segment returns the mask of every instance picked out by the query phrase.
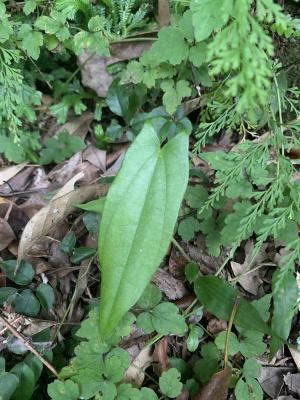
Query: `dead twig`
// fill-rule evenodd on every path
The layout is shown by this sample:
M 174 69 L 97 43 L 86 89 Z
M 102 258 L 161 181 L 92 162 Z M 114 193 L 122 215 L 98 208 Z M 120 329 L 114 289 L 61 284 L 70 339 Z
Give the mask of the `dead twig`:
M 59 380 L 59 376 L 58 373 L 54 367 L 33 347 L 23 336 L 23 335 L 18 332 L 5 318 L 0 315 L 0 320 L 14 336 L 18 339 L 23 342 L 23 344 L 27 347 L 29 351 L 35 355 Z

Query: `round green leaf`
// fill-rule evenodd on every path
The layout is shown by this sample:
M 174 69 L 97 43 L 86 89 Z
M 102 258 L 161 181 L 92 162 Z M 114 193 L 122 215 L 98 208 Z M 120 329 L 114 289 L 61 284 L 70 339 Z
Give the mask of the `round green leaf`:
M 92 248 L 86 247 L 80 247 L 75 249 L 72 257 L 71 258 L 71 262 L 74 264 L 78 264 L 84 260 L 88 258 L 93 256 L 96 252 L 96 250 Z
M 144 387 L 142 388 L 141 389 L 142 399 L 145 400 L 157 400 L 158 398 L 156 394 L 153 390 L 149 388 Z
M 152 323 L 156 331 L 161 334 L 166 335 L 171 333 L 180 335 L 187 331 L 187 326 L 184 317 L 178 313 L 179 311 L 178 307 L 174 304 L 169 302 L 164 302 L 156 306 L 151 314 L 152 314 Z
M 190 284 L 194 282 L 198 276 L 199 272 L 199 268 L 197 264 L 192 262 L 189 262 L 185 267 L 185 273 L 186 277 Z
M 14 400 L 30 400 L 34 391 L 35 387 L 35 375 L 33 371 L 27 364 L 23 363 L 19 363 L 14 366 L 10 372 L 17 376 L 19 380 L 19 384 L 16 391 L 14 393 Z
M 37 382 L 40 376 L 43 369 L 43 364 L 34 354 L 30 353 L 25 357 L 24 362 L 26 364 L 31 368 L 34 373 L 35 377 L 35 382 Z
M 22 261 L 19 266 L 16 275 L 15 272 L 17 261 L 15 260 L 7 260 L 9 261 L 4 261 L 1 263 L 2 267 L 4 270 L 7 277 L 12 281 L 19 285 L 28 285 L 33 280 L 35 273 L 33 266 L 28 262 Z
M 228 354 L 232 356 L 236 354 L 240 351 L 240 344 L 235 334 L 231 332 L 230 335 L 229 339 L 229 343 Z M 215 343 L 219 350 L 224 351 L 225 347 L 227 332 L 223 331 L 224 332 L 219 333 L 215 340 Z
M 202 328 L 198 326 L 192 326 L 190 330 L 190 332 L 187 339 L 187 347 L 190 352 L 195 352 L 198 347 L 200 340 L 201 337 L 203 336 L 204 332 Z
M 39 285 L 36 291 L 36 295 L 41 304 L 44 309 L 49 310 L 51 309 L 54 303 L 55 299 L 55 297 L 53 289 L 50 285 L 43 283 Z
M 40 308 L 40 304 L 39 302 L 30 289 L 26 289 L 19 293 L 14 302 L 15 311 L 20 314 L 23 314 L 29 316 L 36 316 L 39 312 Z
M 48 386 L 48 393 L 50 397 L 54 400 L 78 400 L 79 396 L 79 390 L 78 385 L 71 380 L 67 380 L 63 382 L 56 380 Z
M 10 287 L 2 287 L 4 288 L 0 288 L 0 306 L 2 307 L 4 303 L 5 302 L 12 296 L 16 293 L 17 293 L 17 289 Z
M 180 381 L 181 375 L 177 369 L 176 368 L 172 368 L 167 371 L 163 372 L 160 378 L 159 379 L 159 386 L 162 393 L 166 396 L 173 398 L 177 397 L 181 392 L 183 385 Z
M 17 387 L 19 383 L 19 381 L 18 377 L 13 374 L 5 372 L 4 372 L 0 374 L 0 399 L 3 400 L 10 400 Z
M 76 243 L 76 237 L 74 232 L 69 232 L 63 239 L 59 245 L 60 250 L 65 253 L 70 255 L 73 250 Z

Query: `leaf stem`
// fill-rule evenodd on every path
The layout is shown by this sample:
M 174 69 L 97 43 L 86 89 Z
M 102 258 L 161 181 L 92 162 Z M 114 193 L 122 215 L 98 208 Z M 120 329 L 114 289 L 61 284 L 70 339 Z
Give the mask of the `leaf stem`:
M 240 299 L 237 297 L 234 304 L 230 317 L 226 334 L 225 348 L 224 353 L 224 368 L 226 368 L 228 362 L 229 346 L 230 339 L 230 335 L 232 328 L 234 319 L 236 315 Z
M 5 318 L 0 315 L 0 320 L 7 328 L 12 334 L 14 336 L 22 342 L 27 349 L 37 357 L 58 379 L 60 379 L 58 373 L 54 367 L 33 347 L 23 335 L 18 332 Z
M 171 240 L 171 242 L 175 245 L 184 258 L 189 262 L 194 262 L 191 259 L 184 250 L 174 237 Z

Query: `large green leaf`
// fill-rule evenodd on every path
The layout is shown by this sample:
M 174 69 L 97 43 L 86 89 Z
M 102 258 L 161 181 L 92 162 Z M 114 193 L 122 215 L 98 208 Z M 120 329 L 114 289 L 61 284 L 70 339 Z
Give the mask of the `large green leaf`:
M 18 377 L 13 374 L 6 372 L 2 372 L 0 375 L 0 400 L 10 400 L 13 394 L 17 388 L 19 381 Z
M 154 128 L 148 122 L 127 153 L 121 169 L 108 194 L 101 223 L 99 249 L 102 276 L 101 289 L 100 322 L 102 333 L 106 334 L 114 328 L 122 317 L 139 298 L 165 254 L 172 236 L 181 202 L 188 182 L 188 136 L 184 133 L 178 134 L 162 148 Z
M 274 274 L 272 280 L 273 301 L 274 307 L 272 322 L 272 328 L 281 338 L 286 339 L 288 338 L 290 332 L 292 320 L 294 315 L 297 310 L 296 306 L 298 297 L 298 289 L 296 280 L 293 271 L 289 271 L 283 275 L 281 269 L 278 269 Z M 272 337 L 270 348 L 272 358 L 276 353 L 283 343 L 277 337 Z
M 220 278 L 213 276 L 206 276 L 204 277 L 199 277 L 195 283 L 195 292 L 198 298 L 209 311 L 219 318 L 228 321 L 230 318 L 235 302 L 239 296 L 238 291 L 230 284 Z M 255 306 L 243 298 L 239 298 L 237 312 L 233 323 L 238 326 L 238 327 L 271 335 L 277 338 L 282 343 L 284 342 L 278 334 L 272 330 L 266 322 L 262 319 L 260 314 L 255 307 Z

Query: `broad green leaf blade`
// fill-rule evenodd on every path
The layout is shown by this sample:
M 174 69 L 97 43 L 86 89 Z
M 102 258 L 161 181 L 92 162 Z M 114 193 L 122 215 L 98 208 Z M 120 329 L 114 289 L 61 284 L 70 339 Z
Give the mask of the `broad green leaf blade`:
M 101 288 L 100 323 L 102 333 L 106 334 L 114 328 L 122 317 L 139 298 L 165 254 L 172 236 L 181 202 L 188 182 L 188 136 L 184 133 L 180 133 L 172 139 L 162 148 L 154 128 L 147 123 L 125 156 L 122 167 L 111 188 L 106 199 L 100 231 L 99 253 L 102 277 Z
M 195 285 L 195 291 L 196 295 L 206 308 L 217 317 L 224 320 L 229 320 L 237 296 L 237 292 L 235 288 L 225 281 L 219 278 L 212 276 L 207 276 L 203 277 L 200 277 L 196 280 Z
M 238 296 L 237 290 L 227 282 L 219 278 L 212 276 L 206 276 L 204 277 L 199 277 L 195 283 L 195 292 L 198 298 L 209 311 L 219 318 L 228 321 L 232 312 L 236 300 Z M 275 336 L 280 339 L 277 335 L 261 317 L 258 311 L 251 303 L 247 302 L 244 298 L 240 298 L 236 315 L 234 320 L 234 324 L 247 330 L 251 330 Z
M 296 306 L 298 297 L 298 289 L 296 280 L 293 271 L 289 271 L 284 274 L 279 268 L 273 275 L 272 283 L 273 299 L 274 308 L 272 322 L 271 326 L 273 330 L 280 337 L 284 339 L 288 338 L 290 332 L 292 320 L 294 315 L 297 310 Z M 277 337 L 272 337 L 270 348 L 272 357 L 276 354 L 277 350 L 284 344 Z
M 18 387 L 19 381 L 18 377 L 11 373 L 5 372 L 4 372 L 0 374 L 0 399 L 3 400 L 10 400 L 13 394 L 17 388 Z

